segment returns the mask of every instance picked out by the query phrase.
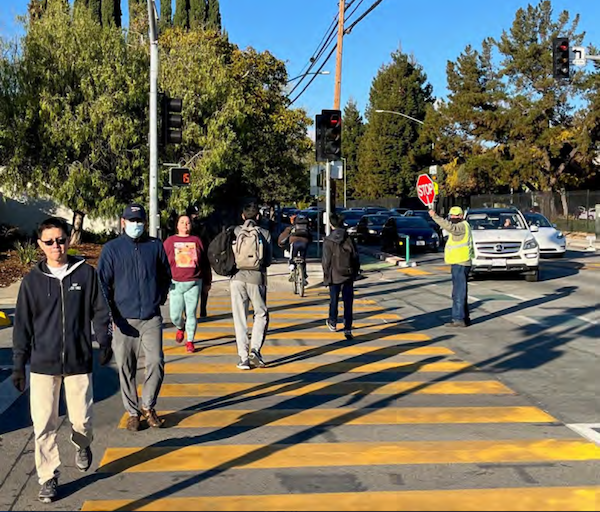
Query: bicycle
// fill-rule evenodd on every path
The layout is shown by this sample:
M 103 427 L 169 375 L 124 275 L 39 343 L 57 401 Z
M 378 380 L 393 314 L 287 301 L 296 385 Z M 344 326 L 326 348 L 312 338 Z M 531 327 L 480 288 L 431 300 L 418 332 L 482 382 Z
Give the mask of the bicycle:
M 293 281 L 293 290 L 294 294 L 300 295 L 300 297 L 304 297 L 305 285 L 305 268 L 306 264 L 304 259 L 300 257 L 296 256 L 293 261 L 294 261 L 294 269 L 292 273 Z

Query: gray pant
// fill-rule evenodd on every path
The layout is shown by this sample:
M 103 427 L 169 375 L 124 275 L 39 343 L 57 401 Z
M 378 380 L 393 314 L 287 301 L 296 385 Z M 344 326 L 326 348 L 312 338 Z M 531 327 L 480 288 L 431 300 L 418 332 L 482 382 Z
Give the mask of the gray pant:
M 118 369 L 123 403 L 127 412 L 133 416 L 141 413 L 138 399 L 136 379 L 137 363 L 141 349 L 144 353 L 145 363 L 145 377 L 142 392 L 141 406 L 146 409 L 151 409 L 155 407 L 157 399 L 164 377 L 164 356 L 162 346 L 162 319 L 159 315 L 147 320 L 127 319 L 119 321 L 114 332 L 113 348 Z
M 231 280 L 230 285 L 233 317 L 235 329 L 238 354 L 241 360 L 248 360 L 250 343 L 248 339 L 247 324 L 247 314 L 250 301 L 254 310 L 254 321 L 251 340 L 251 348 L 260 351 L 265 339 L 268 327 L 269 317 L 266 302 L 266 296 L 267 288 L 263 285 L 248 283 L 238 280 Z

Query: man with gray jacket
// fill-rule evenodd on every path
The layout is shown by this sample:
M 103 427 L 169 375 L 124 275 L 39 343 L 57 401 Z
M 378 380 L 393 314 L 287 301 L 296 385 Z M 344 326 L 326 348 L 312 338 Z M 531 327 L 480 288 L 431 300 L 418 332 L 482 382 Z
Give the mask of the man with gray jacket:
M 258 367 L 266 367 L 260 352 L 267 333 L 269 318 L 266 301 L 267 285 L 267 267 L 271 265 L 272 258 L 270 233 L 257 225 L 259 214 L 258 205 L 254 202 L 248 202 L 243 206 L 242 218 L 245 222 L 234 229 L 235 239 L 233 250 L 238 271 L 230 279 L 230 289 L 233 315 L 238 353 L 240 360 L 236 367 L 241 370 L 247 370 Z M 254 322 L 251 339 L 248 339 L 247 324 L 247 313 L 251 301 L 254 312 Z

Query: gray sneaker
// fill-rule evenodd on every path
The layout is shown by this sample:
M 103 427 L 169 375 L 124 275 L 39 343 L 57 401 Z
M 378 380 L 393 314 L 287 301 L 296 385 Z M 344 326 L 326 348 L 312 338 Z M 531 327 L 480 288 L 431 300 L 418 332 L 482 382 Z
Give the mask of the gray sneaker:
M 259 351 L 255 349 L 252 349 L 249 356 L 249 361 L 250 365 L 256 368 L 262 368 L 266 367 L 266 364 L 261 355 Z
M 336 323 L 335 325 L 334 322 L 328 319 L 326 320 L 326 324 L 330 331 L 335 332 L 337 329 Z
M 240 360 L 240 361 L 236 366 L 238 369 L 243 370 L 250 370 L 251 368 L 250 364 L 248 359 L 243 359 L 245 360 Z
M 75 456 L 75 464 L 78 470 L 82 472 L 86 472 L 90 468 L 92 461 L 92 452 L 89 446 L 84 448 L 77 449 Z
M 58 481 L 56 477 L 54 477 L 44 483 L 41 487 L 38 495 L 38 499 L 43 503 L 50 503 L 56 498 L 57 494 L 57 489 Z

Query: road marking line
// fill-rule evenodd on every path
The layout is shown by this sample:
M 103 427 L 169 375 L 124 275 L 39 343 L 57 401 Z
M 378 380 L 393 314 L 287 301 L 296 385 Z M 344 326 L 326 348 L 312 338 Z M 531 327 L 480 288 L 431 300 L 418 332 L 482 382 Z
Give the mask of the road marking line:
M 327 467 L 414 464 L 466 464 L 562 461 L 600 461 L 600 447 L 586 440 L 556 439 L 521 440 L 431 441 L 281 444 L 200 445 L 153 447 L 121 447 L 107 448 L 97 471 L 113 473 L 134 472 L 201 471 L 219 468 L 258 468 L 267 469 L 286 468 Z
M 584 321 L 591 324 L 596 325 L 599 323 L 595 320 L 590 319 L 585 316 L 577 316 L 576 318 Z
M 600 446 L 600 423 L 581 423 L 577 424 L 566 424 L 566 426 L 585 438 Z
M 468 512 L 499 510 L 514 512 L 526 510 L 533 511 L 550 511 L 597 510 L 600 487 L 584 487 L 539 487 L 476 489 L 388 491 L 309 494 L 292 493 L 286 494 L 180 497 L 132 500 L 95 500 L 85 501 L 81 510 L 87 512 L 122 510 L 156 511 L 177 510 L 184 512 L 202 510 L 249 512 L 257 510 L 257 501 L 264 512 L 291 511 L 362 511 L 414 511 L 439 510 L 442 503 L 445 510 L 458 510 Z
M 528 299 L 522 297 L 517 295 L 508 293 L 504 293 L 504 295 L 514 298 L 521 301 L 527 301 Z
M 404 268 L 402 269 L 398 269 L 397 271 L 407 275 L 415 276 L 419 276 L 432 275 L 432 272 L 430 272 L 422 270 L 415 268 Z
M 371 339 L 384 339 L 392 341 L 431 341 L 430 337 L 424 333 L 410 332 L 401 333 L 395 332 L 389 332 L 388 328 L 385 328 L 380 331 L 373 331 L 362 333 L 355 333 L 355 340 L 359 341 L 364 337 Z M 285 332 L 267 332 L 267 339 L 283 339 L 326 340 L 341 340 L 345 338 L 343 332 L 330 332 L 332 331 L 320 332 L 289 331 Z M 196 335 L 196 341 L 209 340 L 223 338 L 235 338 L 235 333 L 233 331 L 199 331 Z M 174 331 L 163 332 L 163 339 L 174 340 L 176 335 Z

